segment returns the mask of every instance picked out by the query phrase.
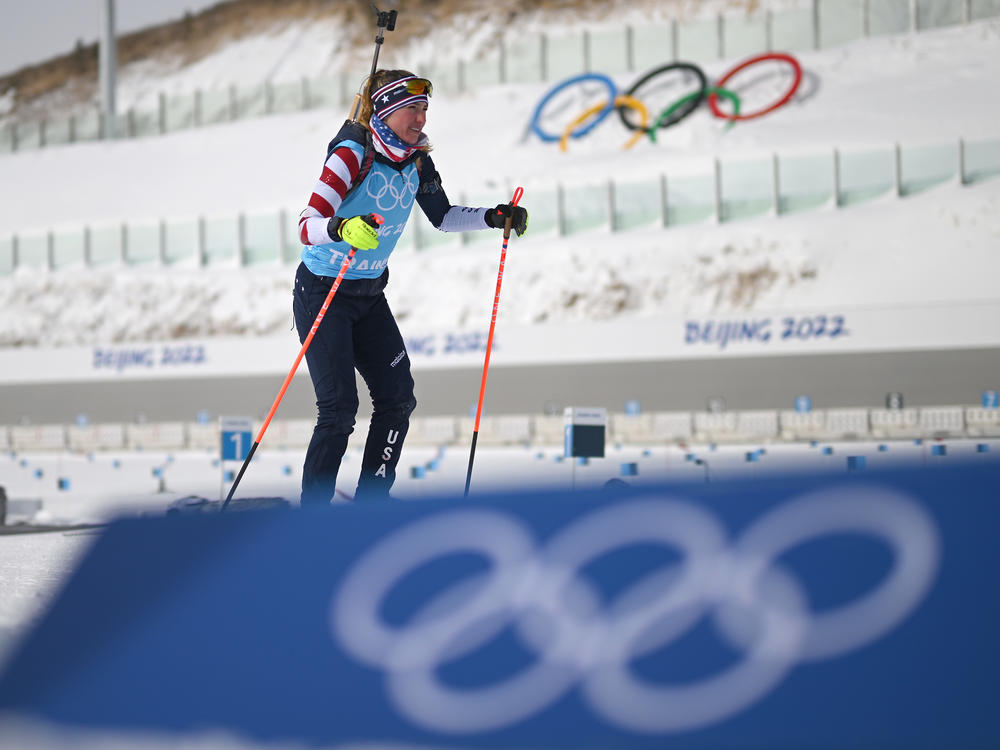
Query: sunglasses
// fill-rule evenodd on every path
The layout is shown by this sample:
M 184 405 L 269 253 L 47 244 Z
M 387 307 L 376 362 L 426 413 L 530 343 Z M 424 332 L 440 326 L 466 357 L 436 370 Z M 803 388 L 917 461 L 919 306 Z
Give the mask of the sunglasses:
M 429 80 L 421 78 L 412 78 L 402 82 L 409 94 L 414 95 L 424 95 L 431 96 L 433 88 L 432 84 Z

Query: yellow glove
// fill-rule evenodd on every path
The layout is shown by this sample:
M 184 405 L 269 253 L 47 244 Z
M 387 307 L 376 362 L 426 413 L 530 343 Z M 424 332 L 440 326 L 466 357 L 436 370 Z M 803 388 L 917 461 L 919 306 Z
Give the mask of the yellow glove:
M 369 214 L 365 216 L 357 216 L 346 219 L 335 217 L 330 221 L 329 233 L 332 239 L 346 242 L 358 250 L 371 250 L 377 248 L 378 244 L 377 227 L 385 221 L 378 214 Z

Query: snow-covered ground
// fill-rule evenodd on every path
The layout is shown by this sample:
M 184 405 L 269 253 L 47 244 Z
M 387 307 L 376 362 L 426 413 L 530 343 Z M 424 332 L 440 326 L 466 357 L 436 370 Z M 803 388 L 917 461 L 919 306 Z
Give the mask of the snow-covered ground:
M 840 210 L 818 209 L 786 217 L 610 232 L 602 228 L 561 238 L 542 230 L 514 241 L 506 270 L 503 316 L 507 322 L 530 324 L 633 317 L 801 308 L 805 304 L 872 305 L 997 300 L 993 279 L 1000 228 L 1000 181 L 993 179 L 960 188 L 954 181 L 904 199 L 885 198 Z M 541 84 L 487 86 L 465 95 L 437 96 L 432 101 L 426 129 L 436 147 L 433 155 L 453 200 L 465 192 L 482 204 L 506 199 L 513 185 L 524 185 L 528 210 L 558 183 L 564 186 L 710 174 L 714 157 L 733 160 L 868 150 L 954 143 L 997 138 L 1000 101 L 979 94 L 991 88 L 1000 60 L 1000 21 L 995 19 L 947 29 L 863 40 L 832 49 L 798 55 L 806 74 L 797 100 L 767 116 L 728 129 L 703 107 L 680 124 L 625 151 L 626 132 L 613 116 L 566 152 L 533 136 L 523 138 L 534 107 L 549 86 Z M 286 208 L 294 217 L 307 200 L 328 140 L 345 115 L 340 111 L 319 110 L 181 131 L 162 137 L 48 148 L 0 158 L 0 234 L 75 230 L 90 226 L 227 216 Z M 233 269 L 73 268 L 51 273 L 24 271 L 0 279 L 0 344 L 49 347 L 220 335 L 261 336 L 287 331 L 291 267 L 266 267 L 234 274 Z M 488 321 L 487 282 L 497 272 L 494 244 L 477 242 L 472 247 L 446 246 L 422 253 L 400 251 L 391 263 L 390 303 L 404 325 L 481 327 Z M 788 79 L 779 62 L 732 82 L 745 96 L 746 111 L 771 100 Z M 721 75 L 735 60 L 704 62 L 709 77 Z M 616 76 L 619 87 L 630 86 L 633 76 Z

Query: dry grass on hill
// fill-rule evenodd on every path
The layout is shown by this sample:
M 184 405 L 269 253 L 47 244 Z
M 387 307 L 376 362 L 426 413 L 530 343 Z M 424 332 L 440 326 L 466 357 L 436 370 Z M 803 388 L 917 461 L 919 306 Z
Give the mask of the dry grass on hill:
M 187 14 L 183 19 L 120 36 L 118 40 L 119 67 L 138 61 L 168 56 L 189 63 L 199 60 L 228 42 L 296 21 L 312 18 L 335 18 L 351 31 L 359 59 L 369 55 L 375 31 L 375 15 L 369 0 L 227 0 L 196 14 Z M 661 10 L 666 6 L 680 19 L 697 9 L 702 0 L 381 0 L 375 4 L 384 10 L 397 9 L 400 20 L 393 34 L 393 43 L 402 45 L 413 39 L 427 35 L 432 29 L 453 24 L 457 17 L 490 19 L 512 25 L 521 16 L 528 14 L 550 16 L 554 22 L 570 13 L 575 20 L 609 17 L 619 7 L 654 6 Z M 11 115 L 34 116 L 29 103 L 41 96 L 60 90 L 65 104 L 88 102 L 96 97 L 98 82 L 98 44 L 80 45 L 72 52 L 0 77 L 0 96 L 12 89 L 15 93 Z M 727 5 L 752 11 L 759 0 L 725 0 Z
M 118 66 L 168 55 L 190 63 L 211 53 L 225 43 L 289 21 L 334 14 L 342 16 L 348 23 L 364 9 L 373 14 L 361 0 L 334 3 L 327 0 L 285 0 L 278 4 L 271 0 L 229 0 L 195 15 L 189 13 L 183 19 L 120 36 L 118 40 Z M 66 87 L 71 98 L 82 102 L 93 97 L 97 87 L 98 69 L 98 44 L 78 45 L 73 52 L 36 65 L 26 67 L 0 78 L 0 94 L 12 87 L 16 90 L 15 109 L 47 93 Z

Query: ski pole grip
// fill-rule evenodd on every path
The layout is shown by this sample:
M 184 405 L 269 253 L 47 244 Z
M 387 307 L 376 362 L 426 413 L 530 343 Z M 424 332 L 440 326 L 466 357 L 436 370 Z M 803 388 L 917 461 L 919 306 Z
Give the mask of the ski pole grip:
M 512 228 L 512 223 L 513 219 L 512 212 L 505 219 L 503 235 L 505 241 L 509 239 Z M 519 186 L 515 190 L 510 205 L 516 207 L 523 194 L 523 188 Z

